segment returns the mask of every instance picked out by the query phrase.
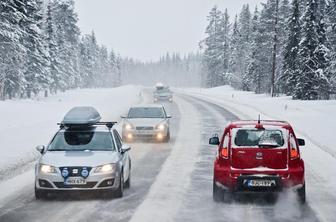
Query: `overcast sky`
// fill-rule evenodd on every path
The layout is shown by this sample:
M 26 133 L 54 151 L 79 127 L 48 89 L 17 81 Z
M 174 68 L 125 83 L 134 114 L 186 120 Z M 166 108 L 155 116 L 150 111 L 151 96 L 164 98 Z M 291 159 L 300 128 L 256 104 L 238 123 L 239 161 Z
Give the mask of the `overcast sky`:
M 206 18 L 211 8 L 216 4 L 220 9 L 228 8 L 231 18 L 240 11 L 243 4 L 249 3 L 253 12 L 255 6 L 265 0 L 75 0 L 76 4 L 76 8 L 79 18 L 79 23 L 82 33 L 89 33 L 94 30 L 99 43 L 112 48 L 124 57 L 130 57 L 144 61 L 155 60 L 167 52 L 179 52 L 183 54 L 193 51 L 197 51 L 199 42 L 204 36 L 205 28 L 207 24 Z

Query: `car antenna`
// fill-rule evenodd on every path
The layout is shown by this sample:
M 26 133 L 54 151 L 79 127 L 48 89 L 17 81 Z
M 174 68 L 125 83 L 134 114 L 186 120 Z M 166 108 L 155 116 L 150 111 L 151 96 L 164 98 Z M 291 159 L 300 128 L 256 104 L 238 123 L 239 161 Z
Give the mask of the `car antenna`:
M 260 113 L 258 116 L 258 124 L 261 124 Z

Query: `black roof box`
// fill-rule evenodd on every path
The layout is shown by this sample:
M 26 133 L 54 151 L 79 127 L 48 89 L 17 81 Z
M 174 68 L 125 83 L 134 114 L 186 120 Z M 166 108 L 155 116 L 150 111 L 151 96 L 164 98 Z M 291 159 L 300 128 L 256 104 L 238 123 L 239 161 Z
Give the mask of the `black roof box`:
M 78 125 L 93 125 L 97 124 L 101 120 L 101 116 L 95 108 L 86 106 L 81 106 L 79 107 L 75 107 L 73 108 L 65 115 L 61 124 L 65 126 Z

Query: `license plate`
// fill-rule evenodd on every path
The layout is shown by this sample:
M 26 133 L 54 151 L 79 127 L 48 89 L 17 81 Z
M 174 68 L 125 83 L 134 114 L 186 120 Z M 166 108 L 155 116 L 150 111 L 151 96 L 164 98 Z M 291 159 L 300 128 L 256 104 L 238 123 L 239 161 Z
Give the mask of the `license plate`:
M 249 188 L 250 187 L 271 187 L 276 185 L 276 184 L 275 180 L 249 180 L 247 184 Z
M 64 183 L 66 185 L 82 185 L 86 184 L 86 180 L 84 178 L 80 177 L 69 177 L 69 179 L 68 177 Z
M 137 134 L 144 135 L 149 135 L 153 133 L 152 131 L 146 130 L 139 130 L 138 129 Z

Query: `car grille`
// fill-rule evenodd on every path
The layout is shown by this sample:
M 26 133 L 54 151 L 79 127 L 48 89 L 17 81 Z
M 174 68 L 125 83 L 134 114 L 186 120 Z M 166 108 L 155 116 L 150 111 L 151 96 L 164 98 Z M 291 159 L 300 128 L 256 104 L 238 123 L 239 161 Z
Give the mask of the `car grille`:
M 138 126 L 137 128 L 136 126 L 136 130 L 153 130 L 154 128 L 154 127 L 140 126 Z
M 68 167 L 61 167 L 59 168 L 61 172 L 65 169 L 68 171 L 68 175 L 65 177 L 82 176 L 81 174 L 84 168 L 85 169 L 90 173 L 90 172 L 92 169 L 92 167 L 77 167 L 72 166 Z
M 58 188 L 70 188 L 68 189 L 75 188 L 92 188 L 98 183 L 96 182 L 87 182 L 86 184 L 76 185 L 65 185 L 64 182 L 54 182 L 55 186 Z

